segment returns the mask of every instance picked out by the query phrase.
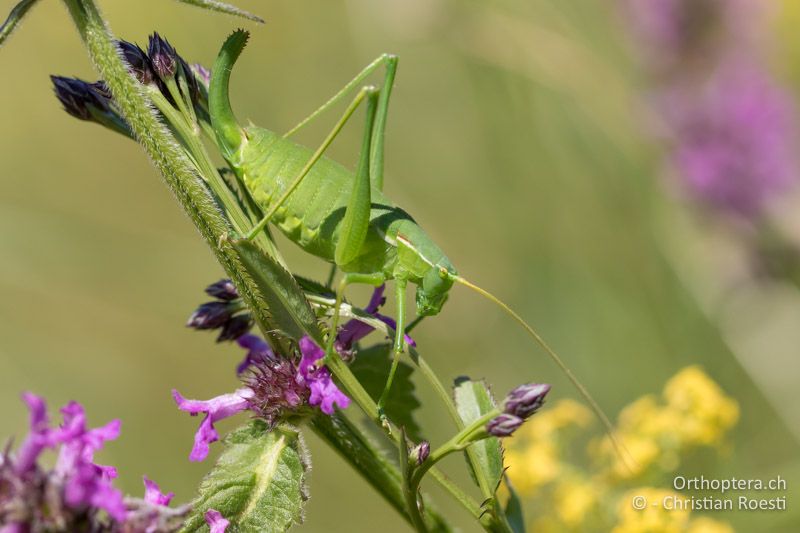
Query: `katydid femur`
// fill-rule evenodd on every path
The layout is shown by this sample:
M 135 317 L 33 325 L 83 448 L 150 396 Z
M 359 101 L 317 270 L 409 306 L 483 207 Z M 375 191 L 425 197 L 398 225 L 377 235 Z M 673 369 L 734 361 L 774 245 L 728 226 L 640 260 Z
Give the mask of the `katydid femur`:
M 404 331 L 406 322 L 405 295 L 408 283 L 416 285 L 416 309 L 420 316 L 435 315 L 440 311 L 453 284 L 458 283 L 470 288 L 498 305 L 527 331 L 566 374 L 611 433 L 611 425 L 601 409 L 560 358 L 520 316 L 496 297 L 461 277 L 442 251 L 407 212 L 398 207 L 382 193 L 384 131 L 389 100 L 397 64 L 396 56 L 383 55 L 368 66 L 336 95 L 284 136 L 256 126 L 243 127 L 238 124 L 230 105 L 228 91 L 231 69 L 246 44 L 248 33 L 240 30 L 233 33 L 224 44 L 213 68 L 209 89 L 209 111 L 213 128 L 224 156 L 265 215 L 246 237 L 253 239 L 270 222 L 305 251 L 332 263 L 344 273 L 337 290 L 331 331 L 336 332 L 345 288 L 352 283 L 380 285 L 389 280 L 395 281 L 397 311 L 393 363 L 378 406 L 384 406 L 399 358 L 404 350 Z M 379 90 L 371 86 L 361 87 L 342 117 L 319 148 L 313 151 L 288 139 L 290 135 L 359 86 L 375 69 L 385 66 L 384 84 Z M 355 174 L 323 155 L 327 148 L 359 105 L 365 101 L 367 117 L 359 162 Z M 326 358 L 335 357 L 333 332 L 326 346 Z

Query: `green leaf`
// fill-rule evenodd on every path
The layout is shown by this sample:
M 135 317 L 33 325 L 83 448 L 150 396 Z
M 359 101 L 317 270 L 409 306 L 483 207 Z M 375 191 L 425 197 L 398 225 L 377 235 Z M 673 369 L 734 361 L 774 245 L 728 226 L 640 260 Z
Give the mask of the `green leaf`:
M 2 46 L 5 41 L 16 28 L 29 9 L 35 4 L 37 0 L 22 0 L 12 9 L 6 21 L 0 27 L 0 46 Z
M 458 412 L 465 425 L 468 425 L 485 414 L 495 409 L 496 405 L 487 387 L 483 381 L 473 381 L 466 377 L 460 377 L 455 380 L 454 393 L 454 398 Z M 490 490 L 494 492 L 498 486 L 503 474 L 503 457 L 501 445 L 499 439 L 495 437 L 490 437 L 469 445 L 473 460 L 468 463 L 475 468 L 481 468 L 484 476 L 488 482 Z
M 231 433 L 225 440 L 226 449 L 219 458 L 214 468 L 209 472 L 200 485 L 198 497 L 192 503 L 193 511 L 180 532 L 187 533 L 208 529 L 203 515 L 210 509 L 215 509 L 231 522 L 231 532 L 254 532 L 273 533 L 282 532 L 301 520 L 303 503 L 307 498 L 305 491 L 305 466 L 298 434 L 278 429 L 269 431 L 265 423 L 257 420 Z
M 262 18 L 229 4 L 215 0 L 178 0 L 178 1 L 210 10 L 233 15 L 261 23 L 265 22 Z
M 320 346 L 324 346 L 324 338 L 315 315 L 301 289 L 291 274 L 255 244 L 245 239 L 230 241 L 239 256 L 243 265 L 257 286 L 269 309 L 271 319 L 289 338 L 298 339 L 307 334 Z
M 514 533 L 524 533 L 526 531 L 522 504 L 520 499 L 507 477 L 505 477 L 506 486 L 509 493 L 509 497 L 504 510 L 507 521 Z
M 390 420 L 399 426 L 404 427 L 407 435 L 417 443 L 421 439 L 421 430 L 413 415 L 415 410 L 421 405 L 414 392 L 416 387 L 411 379 L 413 368 L 402 360 L 398 366 L 390 394 L 384 409 L 387 416 Z M 350 369 L 365 389 L 373 399 L 377 400 L 383 391 L 391 364 L 392 350 L 392 344 L 380 344 L 367 349 L 359 350 L 354 362 L 350 365 Z

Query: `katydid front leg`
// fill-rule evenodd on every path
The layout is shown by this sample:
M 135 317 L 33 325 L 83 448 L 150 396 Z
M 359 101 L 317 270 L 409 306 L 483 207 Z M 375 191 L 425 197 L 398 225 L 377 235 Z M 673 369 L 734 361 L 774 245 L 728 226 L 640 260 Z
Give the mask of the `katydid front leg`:
M 384 407 L 388 398 L 391 388 L 399 363 L 400 358 L 405 349 L 405 316 L 406 312 L 405 303 L 407 280 L 403 277 L 395 277 L 396 319 L 395 338 L 393 344 L 393 356 L 391 366 L 384 389 L 377 403 L 380 418 L 386 428 L 386 418 L 384 412 Z

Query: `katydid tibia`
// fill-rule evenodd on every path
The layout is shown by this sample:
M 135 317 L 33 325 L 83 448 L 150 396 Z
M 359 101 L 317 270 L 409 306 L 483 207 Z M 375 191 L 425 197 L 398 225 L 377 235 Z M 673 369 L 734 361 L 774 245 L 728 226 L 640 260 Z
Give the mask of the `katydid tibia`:
M 228 94 L 231 69 L 246 44 L 248 33 L 239 29 L 226 40 L 214 65 L 209 86 L 209 113 L 221 152 L 265 215 L 246 237 L 252 239 L 271 222 L 302 249 L 335 265 L 344 273 L 337 289 L 331 332 L 337 330 L 345 288 L 352 283 L 379 285 L 393 279 L 396 290 L 396 322 L 393 365 L 378 405 L 382 406 L 390 389 L 397 362 L 404 349 L 404 332 L 406 323 L 405 293 L 409 283 L 416 285 L 416 306 L 419 316 L 435 315 L 440 311 L 454 282 L 466 286 L 498 305 L 527 331 L 566 374 L 612 435 L 611 424 L 586 389 L 573 375 L 560 358 L 520 316 L 492 294 L 462 278 L 442 251 L 407 212 L 396 206 L 382 193 L 384 132 L 389 101 L 397 65 L 396 56 L 383 55 L 367 67 L 338 93 L 299 125 L 283 136 L 256 126 L 240 127 L 231 109 Z M 319 148 L 313 151 L 288 139 L 290 135 L 363 83 L 366 77 L 382 65 L 385 69 L 384 85 L 379 89 L 369 86 L 360 87 L 345 113 Z M 325 156 L 324 152 L 361 103 L 367 103 L 366 124 L 359 162 L 355 174 Z M 326 359 L 334 356 L 332 333 L 326 346 Z

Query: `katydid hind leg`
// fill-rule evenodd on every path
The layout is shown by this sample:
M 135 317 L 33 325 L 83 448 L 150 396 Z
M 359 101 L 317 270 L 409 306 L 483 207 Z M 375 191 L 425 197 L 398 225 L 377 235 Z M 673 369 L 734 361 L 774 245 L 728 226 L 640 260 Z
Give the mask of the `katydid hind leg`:
M 386 70 L 383 85 L 381 86 L 374 125 L 372 133 L 370 159 L 370 177 L 372 185 L 377 189 L 382 191 L 383 187 L 384 159 L 384 147 L 385 133 L 389 102 L 394 84 L 398 61 L 397 56 L 387 56 L 386 63 Z
M 340 225 L 338 241 L 336 245 L 334 257 L 336 265 L 343 266 L 356 259 L 361 251 L 369 226 L 371 207 L 371 187 L 369 171 L 370 165 L 370 148 L 375 120 L 375 114 L 378 98 L 377 91 L 368 93 L 367 102 L 366 122 L 359 161 L 346 211 Z
M 308 116 L 286 133 L 285 132 L 284 137 L 288 137 L 292 135 L 314 120 L 320 115 L 340 102 L 345 96 L 353 91 L 358 87 L 376 70 L 382 66 L 385 66 L 386 72 L 384 79 L 384 87 L 390 87 L 385 97 L 386 103 L 379 103 L 379 110 L 384 108 L 384 116 L 385 110 L 388 106 L 388 101 L 391 91 L 391 85 L 394 79 L 398 60 L 397 56 L 384 53 L 369 64 L 358 74 L 333 96 Z M 385 118 L 378 122 L 385 125 Z
M 341 117 L 324 140 L 311 156 L 297 175 L 290 183 L 290 184 L 283 194 L 271 205 L 264 216 L 252 229 L 247 235 L 247 239 L 251 240 L 263 230 L 277 211 L 287 200 L 308 174 L 313 166 L 323 155 L 347 123 L 361 103 L 366 99 L 375 91 L 374 87 L 363 87 L 352 101 Z

